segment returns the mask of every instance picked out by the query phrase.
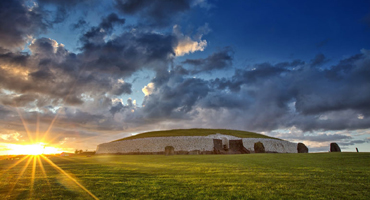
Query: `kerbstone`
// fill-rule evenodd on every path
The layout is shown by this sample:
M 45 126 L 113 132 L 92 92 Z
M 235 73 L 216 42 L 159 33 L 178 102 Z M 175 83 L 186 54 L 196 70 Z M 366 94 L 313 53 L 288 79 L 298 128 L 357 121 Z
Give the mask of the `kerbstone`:
M 331 143 L 330 146 L 330 152 L 341 152 L 341 150 L 338 144 L 336 143 Z

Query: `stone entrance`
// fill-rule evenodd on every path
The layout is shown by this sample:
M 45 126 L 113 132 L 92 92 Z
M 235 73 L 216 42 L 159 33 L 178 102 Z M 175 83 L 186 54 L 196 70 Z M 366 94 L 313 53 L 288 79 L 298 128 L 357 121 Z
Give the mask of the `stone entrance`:
M 217 154 L 248 154 L 251 152 L 243 146 L 243 144 L 242 140 L 226 140 L 229 142 L 226 144 L 224 144 L 224 141 L 220 139 L 213 139 L 214 145 L 214 153 Z
M 172 146 L 166 146 L 165 149 L 165 155 L 174 155 L 175 154 L 174 149 L 174 147 Z
M 235 154 L 249 154 L 250 152 L 250 151 L 246 149 L 243 145 L 243 143 L 241 139 L 239 140 L 230 140 L 229 143 L 229 151 Z

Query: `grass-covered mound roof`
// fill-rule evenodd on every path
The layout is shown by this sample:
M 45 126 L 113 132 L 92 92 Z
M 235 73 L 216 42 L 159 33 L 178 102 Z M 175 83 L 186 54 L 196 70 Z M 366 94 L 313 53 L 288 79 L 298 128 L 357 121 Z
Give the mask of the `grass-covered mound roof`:
M 135 135 L 128 137 L 116 140 L 115 141 L 127 140 L 134 139 L 142 138 L 157 137 L 162 137 L 183 136 L 207 136 L 213 134 L 219 133 L 225 135 L 229 135 L 241 138 L 262 138 L 275 139 L 279 139 L 260 134 L 252 132 L 236 130 L 220 129 L 175 129 L 173 130 L 166 130 L 160 131 L 146 132 Z

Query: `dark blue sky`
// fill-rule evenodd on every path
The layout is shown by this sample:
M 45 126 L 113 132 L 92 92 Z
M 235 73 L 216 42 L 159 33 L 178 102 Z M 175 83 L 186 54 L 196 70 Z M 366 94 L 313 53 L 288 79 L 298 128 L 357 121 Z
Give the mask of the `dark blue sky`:
M 36 138 L 38 128 L 46 138 L 44 142 L 66 149 L 85 148 L 93 149 L 98 144 L 139 132 L 154 130 L 180 128 L 222 128 L 254 131 L 296 142 L 305 142 L 312 151 L 328 151 L 330 142 L 337 142 L 346 151 L 354 151 L 356 146 L 363 151 L 369 151 L 370 129 L 370 1 L 284 1 L 138 0 L 112 0 L 108 1 L 86 0 L 13 0 L 0 2 L 0 145 L 4 152 L 8 144 L 27 143 Z
M 220 1 L 221 5 L 213 9 L 211 14 L 199 18 L 205 20 L 209 23 L 213 31 L 208 38 L 212 43 L 212 47 L 223 46 L 233 46 L 239 58 L 253 59 L 257 62 L 269 61 L 274 62 L 284 61 L 288 59 L 310 59 L 318 53 L 322 53 L 335 60 L 357 53 L 363 48 L 369 48 L 370 42 L 370 28 L 369 23 L 365 19 L 369 12 L 370 4 L 368 1 L 356 1 L 356 3 L 349 1 L 309 1 L 302 2 L 298 1 L 236 1 L 232 4 L 225 1 Z

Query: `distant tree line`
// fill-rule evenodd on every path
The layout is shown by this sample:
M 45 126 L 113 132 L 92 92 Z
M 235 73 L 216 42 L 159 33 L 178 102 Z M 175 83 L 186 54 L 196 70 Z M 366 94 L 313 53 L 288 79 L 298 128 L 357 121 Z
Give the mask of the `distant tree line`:
M 96 151 L 87 151 L 89 150 L 83 151 L 81 148 L 80 150 L 76 149 L 75 152 L 76 155 L 94 155 Z

